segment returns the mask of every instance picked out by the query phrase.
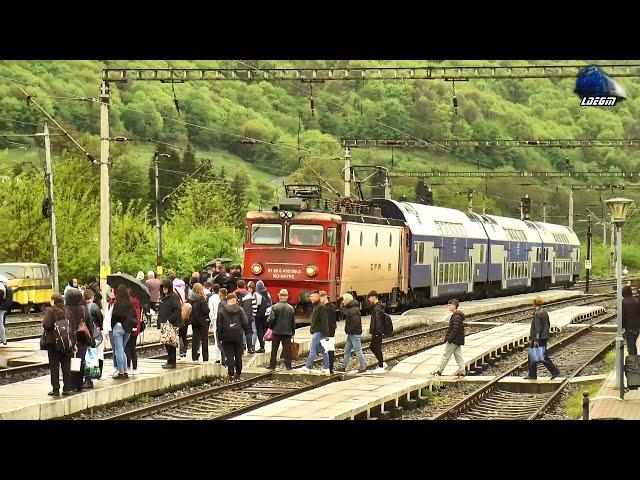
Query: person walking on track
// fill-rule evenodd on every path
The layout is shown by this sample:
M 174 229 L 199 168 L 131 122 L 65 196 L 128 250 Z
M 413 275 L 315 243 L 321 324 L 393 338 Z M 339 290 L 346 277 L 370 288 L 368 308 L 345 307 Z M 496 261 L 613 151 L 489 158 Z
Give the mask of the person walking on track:
M 60 369 L 62 369 L 63 381 L 63 395 L 69 395 L 71 392 L 71 374 L 70 369 L 71 355 L 56 349 L 56 337 L 55 322 L 61 320 L 65 320 L 65 311 L 63 298 L 60 294 L 56 293 L 51 296 L 50 305 L 44 312 L 43 326 L 45 338 L 45 343 L 48 355 L 49 364 L 51 379 L 52 391 L 47 394 L 51 396 L 60 396 Z
M 451 314 L 449 325 L 445 338 L 445 351 L 443 355 L 442 360 L 436 371 L 433 372 L 434 375 L 441 375 L 453 354 L 459 368 L 457 377 L 465 377 L 465 364 L 461 346 L 464 345 L 464 335 L 465 337 L 464 324 L 465 317 L 462 311 L 458 311 L 459 301 L 456 299 L 451 299 L 448 303 Z
M 384 307 L 378 300 L 378 293 L 374 290 L 369 292 L 368 299 L 373 306 L 370 323 L 370 331 L 371 337 L 370 348 L 378 361 L 378 367 L 372 371 L 375 373 L 384 373 L 387 365 L 384 361 L 382 349 L 382 341 L 384 333 L 384 322 L 385 314 Z
M 346 372 L 349 363 L 351 359 L 351 353 L 353 349 L 359 361 L 360 367 L 358 373 L 367 374 L 367 366 L 361 343 L 362 325 L 360 307 L 358 301 L 354 300 L 352 294 L 346 293 L 342 295 L 342 305 L 346 308 L 345 329 L 345 333 L 347 337 L 344 349 L 343 361 L 342 366 L 342 370 Z
M 311 316 L 310 332 L 312 336 L 310 350 L 305 365 L 300 371 L 306 373 L 310 371 L 319 349 L 322 349 L 323 363 L 323 372 L 329 375 L 329 357 L 327 352 L 321 347 L 321 340 L 328 340 L 329 336 L 329 331 L 327 313 L 327 307 L 320 302 L 320 296 L 318 291 L 313 291 L 310 296 L 311 301 L 314 305 Z
M 561 376 L 561 374 L 557 367 L 553 364 L 548 355 L 547 348 L 547 342 L 550 337 L 550 322 L 548 314 L 542 306 L 543 302 L 542 297 L 538 296 L 534 299 L 535 312 L 534 313 L 530 331 L 530 340 L 533 348 L 542 347 L 544 350 L 544 359 L 542 362 L 552 375 L 551 380 Z M 529 357 L 529 372 L 525 379 L 530 380 L 537 380 L 537 362 L 532 362 Z
M 249 334 L 251 327 L 248 321 L 245 311 L 237 303 L 237 297 L 235 293 L 231 293 L 227 295 L 227 305 L 223 306 L 219 305 L 217 332 L 224 348 L 227 362 L 228 374 L 228 381 L 238 380 L 241 378 L 243 346 L 242 333 Z
M 637 349 L 636 344 L 640 331 L 640 301 L 637 297 L 633 297 L 632 288 L 629 286 L 624 286 L 622 289 L 623 302 L 622 300 L 622 325 L 624 329 L 624 337 L 627 344 L 628 354 L 631 355 L 637 355 Z
M 288 302 L 288 291 L 285 289 L 281 289 L 278 294 L 279 302 L 272 307 L 268 320 L 268 326 L 272 331 L 272 346 L 269 367 L 270 370 L 276 370 L 277 354 L 280 344 L 282 343 L 285 366 L 287 370 L 292 370 L 291 356 L 291 343 L 295 334 L 295 314 L 294 309 Z

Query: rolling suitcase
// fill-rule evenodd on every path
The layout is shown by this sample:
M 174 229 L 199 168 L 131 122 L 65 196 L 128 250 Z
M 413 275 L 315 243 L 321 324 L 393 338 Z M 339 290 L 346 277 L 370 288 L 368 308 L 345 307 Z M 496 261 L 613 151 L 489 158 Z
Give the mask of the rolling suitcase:
M 634 390 L 640 388 L 640 355 L 628 355 L 625 360 L 625 364 L 624 369 L 627 382 L 627 386 L 630 390 Z

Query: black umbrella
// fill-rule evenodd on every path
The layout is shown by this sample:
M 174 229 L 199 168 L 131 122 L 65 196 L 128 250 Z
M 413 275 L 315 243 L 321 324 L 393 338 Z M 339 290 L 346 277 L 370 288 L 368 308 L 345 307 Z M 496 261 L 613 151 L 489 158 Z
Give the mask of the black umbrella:
M 209 267 L 215 267 L 215 263 L 218 261 L 219 261 L 224 264 L 224 263 L 228 263 L 233 261 L 234 260 L 224 257 L 220 257 L 222 258 L 217 258 L 213 260 L 204 266 L 204 269 L 207 269 Z
M 134 277 L 128 274 L 115 274 L 107 276 L 107 284 L 115 289 L 122 284 L 131 289 L 134 296 L 140 301 L 141 305 L 148 305 L 150 302 L 150 293 L 146 285 L 145 285 Z

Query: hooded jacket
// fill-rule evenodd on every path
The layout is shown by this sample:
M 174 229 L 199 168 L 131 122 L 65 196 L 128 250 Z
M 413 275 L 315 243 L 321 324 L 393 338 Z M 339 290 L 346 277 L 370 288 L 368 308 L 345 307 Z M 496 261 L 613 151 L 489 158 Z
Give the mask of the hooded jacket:
M 310 324 L 310 333 L 322 332 L 323 337 L 329 337 L 329 331 L 327 313 L 327 307 L 319 301 L 314 305 L 312 312 Z
M 382 335 L 384 331 L 384 306 L 379 302 L 373 306 L 370 322 L 370 335 Z
M 65 296 L 66 307 L 65 308 L 66 316 L 70 324 L 74 341 L 79 346 L 83 346 L 88 347 L 95 343 L 93 337 L 95 329 L 92 320 L 82 293 L 78 290 L 72 287 Z M 83 319 L 91 336 L 91 340 L 89 340 L 83 335 L 77 336 L 77 328 Z
M 161 323 L 168 322 L 175 327 L 179 327 L 182 326 L 181 313 L 181 303 L 180 298 L 177 293 L 173 289 L 173 283 L 168 279 L 164 279 L 161 284 L 161 287 L 164 287 L 170 292 L 166 296 L 161 288 L 161 297 L 158 312 L 158 322 Z
M 218 316 L 217 329 L 216 327 L 218 338 L 223 342 L 242 342 L 242 332 L 248 335 L 251 331 L 251 325 L 248 320 L 245 312 L 238 304 L 232 305 L 228 304 L 219 307 Z
M 637 331 L 640 330 L 640 300 L 633 296 L 632 290 L 630 286 L 625 286 L 622 290 L 622 294 L 623 298 L 622 303 L 622 325 L 624 329 Z
M 192 326 L 199 328 L 208 328 L 209 316 L 210 311 L 206 300 L 202 299 L 199 295 L 195 294 L 190 300 L 191 305 L 192 303 L 191 322 Z
M 360 309 L 359 304 L 356 300 L 351 300 L 346 307 L 345 329 L 345 333 L 349 335 L 355 334 L 360 335 L 362 334 L 362 326 Z
M 56 334 L 55 330 L 54 325 L 56 321 L 64 319 L 66 312 L 64 307 L 56 305 L 49 307 L 44 311 L 43 327 L 45 334 L 45 345 L 55 345 Z

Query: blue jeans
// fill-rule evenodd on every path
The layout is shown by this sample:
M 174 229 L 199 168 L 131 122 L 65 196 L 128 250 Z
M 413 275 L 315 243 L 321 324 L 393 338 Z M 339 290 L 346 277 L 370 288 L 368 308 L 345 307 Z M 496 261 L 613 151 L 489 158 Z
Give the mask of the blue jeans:
M 353 347 L 360 363 L 360 370 L 366 370 L 367 367 L 361 344 L 361 336 L 358 334 L 348 334 L 345 346 L 343 362 L 343 367 L 345 371 L 351 359 L 351 353 Z
M 111 333 L 111 337 L 114 354 L 114 366 L 120 374 L 126 372 L 127 366 L 127 362 L 124 348 L 130 336 L 130 333 L 125 332 L 121 323 L 117 323 L 113 328 Z
M 247 349 L 254 350 L 255 348 L 255 343 L 257 339 L 255 321 L 252 321 L 252 329 L 253 333 L 249 333 L 247 336 L 243 330 L 243 345 L 247 345 L 246 346 Z
M 5 343 L 6 339 L 5 332 L 4 321 L 5 311 L 1 309 L 0 310 L 0 343 Z
M 318 349 L 322 348 L 320 342 L 324 337 L 322 332 L 314 332 L 312 335 L 310 352 L 306 362 L 306 368 L 311 368 L 314 360 L 315 360 L 318 353 Z M 329 357 L 327 352 L 323 349 L 322 353 L 323 357 L 323 369 L 329 369 Z

